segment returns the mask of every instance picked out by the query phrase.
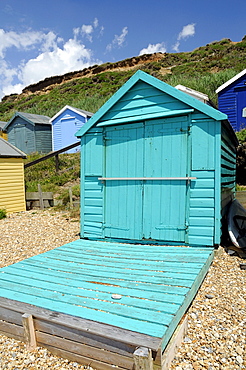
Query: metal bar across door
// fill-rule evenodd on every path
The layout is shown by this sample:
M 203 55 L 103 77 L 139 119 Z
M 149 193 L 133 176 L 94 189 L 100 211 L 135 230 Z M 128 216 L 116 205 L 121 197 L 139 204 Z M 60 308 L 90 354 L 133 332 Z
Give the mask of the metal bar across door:
M 198 178 L 194 177 L 100 177 L 97 179 L 102 181 L 107 180 L 144 180 L 149 181 L 156 180 L 195 180 Z

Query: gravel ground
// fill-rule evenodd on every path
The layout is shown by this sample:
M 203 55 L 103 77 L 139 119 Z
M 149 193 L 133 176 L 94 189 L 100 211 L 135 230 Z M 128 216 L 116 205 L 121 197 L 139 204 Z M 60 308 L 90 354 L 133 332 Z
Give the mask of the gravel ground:
M 195 370 L 204 369 L 213 370 L 246 369 L 246 270 L 240 270 L 240 263 L 246 262 L 238 257 L 229 255 L 222 250 L 221 255 L 215 258 L 204 282 L 188 312 L 188 331 L 180 348 L 171 366 L 172 370 Z M 1 257 L 0 268 L 46 251 L 71 241 L 76 240 L 79 236 L 79 223 L 69 219 L 66 214 L 49 211 L 30 211 L 17 214 L 13 214 L 0 221 L 0 253 Z M 72 369 L 84 369 L 84 367 L 75 362 L 71 362 L 52 355 L 45 348 L 38 348 L 32 352 L 27 351 L 24 343 L 0 335 L 0 369 L 22 370 L 55 369 L 61 370 Z

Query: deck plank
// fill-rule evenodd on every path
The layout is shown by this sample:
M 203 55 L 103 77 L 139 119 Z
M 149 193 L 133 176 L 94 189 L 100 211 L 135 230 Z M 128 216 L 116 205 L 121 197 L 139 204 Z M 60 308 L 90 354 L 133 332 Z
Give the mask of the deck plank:
M 42 266 L 48 269 L 59 270 L 67 272 L 81 275 L 85 275 L 89 278 L 95 279 L 98 277 L 102 277 L 105 279 L 116 279 L 120 280 L 142 282 L 156 284 L 163 284 L 170 285 L 174 286 L 191 287 L 194 279 L 198 275 L 194 274 L 192 276 L 175 272 L 169 275 L 164 273 L 160 274 L 156 273 L 151 274 L 145 273 L 139 274 L 135 273 L 135 270 L 131 270 L 131 272 L 127 272 L 120 269 L 111 271 L 111 269 L 106 267 L 103 269 L 91 268 L 81 269 L 80 265 L 69 261 L 63 262 L 58 261 L 60 260 L 44 260 L 40 258 L 36 259 L 32 257 L 22 263 L 24 263 L 30 266 Z
M 73 288 L 80 288 L 80 294 L 82 297 L 84 293 L 89 296 L 96 294 L 94 293 L 120 294 L 126 297 L 139 298 L 146 301 L 153 301 L 157 302 L 157 307 L 159 301 L 162 305 L 163 310 L 163 304 L 167 303 L 171 303 L 171 305 L 180 305 L 183 301 L 183 296 L 188 292 L 188 288 L 184 289 L 182 292 L 178 291 L 179 294 L 169 293 L 164 290 L 165 287 L 163 285 L 163 292 L 161 293 L 154 291 L 150 291 L 143 289 L 130 288 L 123 286 L 117 286 L 114 284 L 105 283 L 103 284 L 88 283 L 80 279 L 69 278 L 66 273 L 65 275 L 61 273 L 57 276 L 57 275 L 48 274 L 44 276 L 44 271 L 36 271 L 24 269 L 13 265 L 8 268 L 8 273 L 6 279 L 11 281 L 15 276 L 15 281 L 19 279 L 19 277 L 23 278 L 25 277 L 37 280 L 39 285 L 43 282 L 57 283 L 57 279 L 59 278 L 59 285 L 64 285 Z M 4 276 L 0 275 L 4 280 Z M 34 271 L 36 276 L 34 278 Z

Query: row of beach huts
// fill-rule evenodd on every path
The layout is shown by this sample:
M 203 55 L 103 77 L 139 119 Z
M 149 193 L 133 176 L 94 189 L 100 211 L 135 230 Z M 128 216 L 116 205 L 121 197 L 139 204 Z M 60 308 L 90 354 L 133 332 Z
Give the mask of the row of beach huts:
M 34 152 L 47 153 L 61 149 L 81 139 L 74 135 L 79 131 L 83 130 L 85 123 L 92 118 L 93 113 L 67 105 L 51 118 L 46 116 L 22 112 L 16 112 L 8 122 L 0 122 L 0 208 L 6 208 L 8 212 L 12 212 L 25 210 L 23 157 Z M 234 148 L 236 141 L 232 130 L 237 131 L 246 126 L 246 69 L 217 89 L 219 110 L 216 112 L 226 114 L 229 122 L 227 130 L 228 140 L 232 142 Z M 198 170 L 205 169 L 209 170 L 214 160 L 208 159 L 208 152 L 216 150 L 210 147 L 214 146 L 215 128 L 209 121 L 211 117 L 206 122 L 198 121 L 193 130 L 193 137 L 197 131 L 197 138 L 187 142 L 192 148 L 193 164 Z M 175 109 L 176 103 L 172 103 L 165 117 L 166 106 L 162 95 L 156 103 L 151 103 L 155 98 L 151 96 L 148 99 L 148 115 L 140 113 L 145 109 L 134 109 L 129 118 L 129 123 L 144 121 L 151 118 L 166 117 L 165 120 L 182 116 Z M 138 90 L 137 97 L 130 95 L 127 102 L 122 103 L 117 114 L 118 122 L 114 118 L 115 107 L 110 107 L 109 121 L 108 126 L 115 124 L 122 127 L 127 123 L 120 118 L 127 111 L 131 112 L 136 102 L 140 100 L 140 106 L 145 104 L 145 86 L 142 90 Z M 175 90 L 181 90 L 181 95 L 178 99 L 182 101 L 181 105 L 187 109 L 186 97 L 190 95 L 191 101 L 198 100 L 205 106 L 210 106 L 209 97 L 178 84 Z M 205 137 L 204 126 L 213 127 L 212 131 Z M 69 152 L 80 151 L 79 145 Z M 107 101 L 100 111 L 109 105 Z M 152 85 L 155 79 L 151 78 L 149 84 Z M 161 81 L 157 80 L 158 84 L 165 86 Z M 194 158 L 195 148 L 199 149 Z M 110 100 L 117 96 L 117 92 Z M 97 151 L 94 147 L 95 157 Z M 211 141 L 211 134 L 214 139 Z

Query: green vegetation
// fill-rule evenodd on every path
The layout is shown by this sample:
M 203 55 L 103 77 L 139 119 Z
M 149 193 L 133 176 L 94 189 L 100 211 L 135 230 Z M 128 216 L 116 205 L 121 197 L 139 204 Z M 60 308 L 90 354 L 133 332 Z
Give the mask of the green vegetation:
M 245 143 L 246 141 L 246 129 L 244 129 L 240 130 L 240 131 L 236 133 L 237 138 L 240 144 Z
M 190 52 L 176 53 L 166 53 L 157 61 L 150 62 L 148 58 L 142 60 L 140 64 L 136 65 L 136 61 L 140 61 L 138 57 L 115 63 L 106 63 L 102 65 L 91 67 L 88 70 L 92 72 L 86 77 L 78 77 L 74 78 L 71 72 L 71 80 L 68 79 L 61 83 L 54 84 L 42 91 L 41 86 L 35 93 L 22 94 L 18 95 L 14 94 L 4 98 L 0 105 L 0 117 L 2 121 L 8 121 L 16 111 L 20 111 L 45 115 L 51 117 L 66 105 L 69 105 L 95 113 L 109 98 L 113 94 L 135 73 L 137 69 L 141 69 L 173 86 L 181 84 L 201 92 L 207 94 L 212 101 L 214 105 L 218 105 L 215 90 L 222 84 L 245 68 L 246 50 L 246 40 L 245 36 L 241 42 L 233 43 L 228 39 L 214 42 Z
M 56 171 L 56 165 L 54 157 L 41 162 L 25 169 L 25 187 L 26 192 L 34 192 L 38 191 L 38 184 L 40 184 L 43 192 L 53 192 L 55 198 L 58 202 L 61 201 L 61 205 L 56 205 L 53 209 L 69 211 L 70 218 L 78 219 L 80 210 L 79 204 L 71 209 L 69 189 L 72 191 L 72 199 L 79 202 L 80 196 L 80 187 L 79 183 L 80 179 L 80 152 L 76 153 L 68 154 L 67 153 L 59 155 L 59 172 Z M 36 153 L 29 156 L 24 162 L 28 163 L 43 156 Z
M 53 157 L 34 165 L 25 169 L 25 186 L 27 192 L 34 192 L 38 191 L 38 184 L 40 184 L 42 188 L 42 191 L 47 192 L 47 191 L 55 193 L 57 199 L 64 199 L 64 203 L 67 204 L 69 200 L 68 191 L 68 187 L 71 186 L 74 194 L 77 198 L 79 194 L 79 187 L 78 183 L 80 176 L 80 152 L 77 153 L 67 154 L 67 153 L 59 155 L 59 170 L 60 171 L 56 172 L 55 158 Z M 27 164 L 28 163 L 43 156 L 37 153 L 27 156 L 29 157 L 25 160 Z M 63 189 L 65 185 L 67 189 Z
M 7 214 L 6 209 L 0 208 L 0 220 L 7 217 Z
M 67 76 L 59 82 L 44 88 L 37 88 L 37 92 L 31 93 L 27 88 L 25 93 L 19 95 L 14 94 L 4 98 L 0 105 L 0 121 L 8 121 L 16 111 L 45 115 L 52 117 L 66 105 L 69 105 L 95 113 L 138 69 L 142 70 L 156 77 L 173 86 L 181 84 L 206 94 L 216 107 L 217 103 L 216 89 L 245 68 L 246 52 L 246 36 L 241 42 L 233 43 L 228 39 L 214 42 L 190 52 L 180 53 L 166 53 L 152 62 L 149 57 L 142 58 L 140 64 L 136 64 L 140 59 L 137 57 L 116 63 L 106 63 L 102 65 L 90 67 L 88 76 L 82 77 L 77 74 L 75 78 L 72 73 Z M 58 199 L 62 199 L 64 204 L 68 207 L 69 201 L 68 187 L 72 185 L 73 197 L 79 197 L 79 188 L 78 181 L 80 173 L 80 166 L 79 154 L 63 154 L 59 155 L 60 167 L 58 174 L 55 168 L 55 159 L 51 158 L 25 170 L 25 177 L 26 191 L 36 191 L 39 182 L 43 191 L 52 191 Z M 242 175 L 238 176 L 238 184 L 245 184 L 245 161 L 246 143 L 238 153 L 238 168 L 242 168 Z M 246 141 L 246 129 L 236 134 L 241 144 Z M 39 154 L 28 156 L 27 162 L 37 159 Z

